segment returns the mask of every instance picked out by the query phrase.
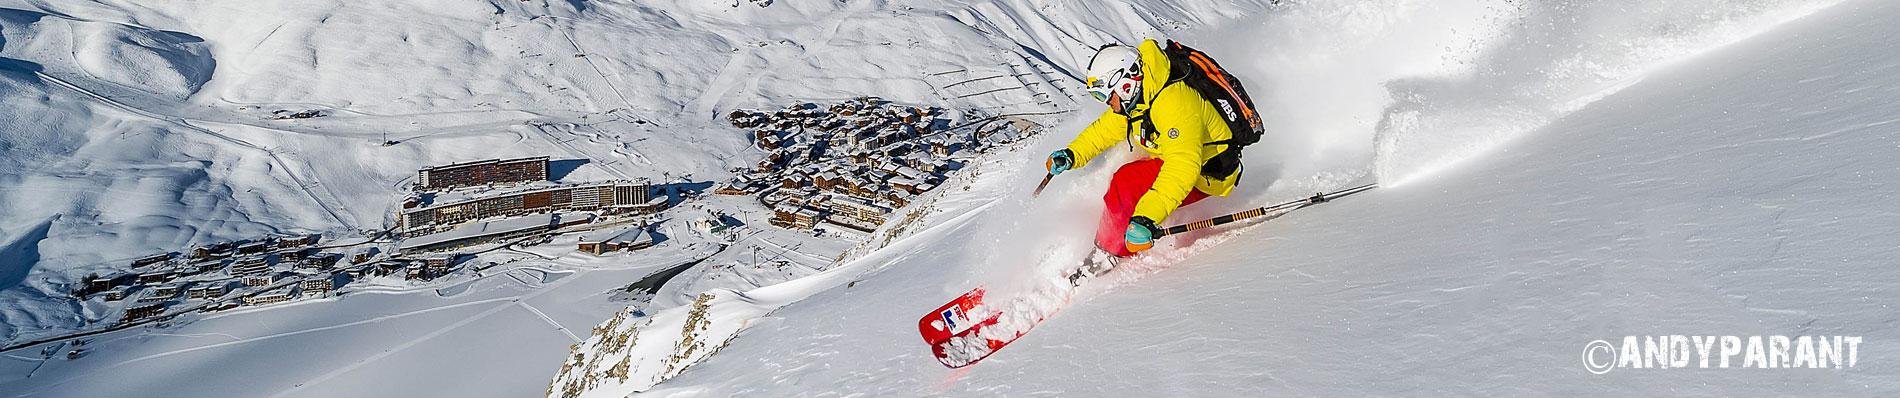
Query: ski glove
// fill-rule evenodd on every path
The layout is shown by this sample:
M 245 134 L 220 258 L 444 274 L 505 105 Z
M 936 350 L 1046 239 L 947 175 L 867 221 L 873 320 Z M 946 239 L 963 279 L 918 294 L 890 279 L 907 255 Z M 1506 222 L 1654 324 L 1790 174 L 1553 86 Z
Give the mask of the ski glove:
M 1159 230 L 1153 221 L 1144 216 L 1136 216 L 1131 218 L 1129 225 L 1124 235 L 1125 243 L 1127 250 L 1132 253 L 1138 253 L 1149 249 L 1153 247 L 1154 235 Z
M 1074 156 L 1073 152 L 1066 148 L 1052 152 L 1047 159 L 1045 163 L 1049 175 L 1058 175 L 1065 171 L 1069 170 L 1074 164 Z

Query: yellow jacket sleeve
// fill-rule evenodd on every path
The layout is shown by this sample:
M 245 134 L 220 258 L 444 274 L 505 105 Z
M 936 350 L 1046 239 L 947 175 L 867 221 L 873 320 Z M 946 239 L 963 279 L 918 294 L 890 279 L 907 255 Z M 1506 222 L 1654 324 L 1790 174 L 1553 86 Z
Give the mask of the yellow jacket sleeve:
M 1086 128 L 1084 128 L 1066 147 L 1075 154 L 1073 169 L 1081 169 L 1093 159 L 1115 145 L 1125 141 L 1130 127 L 1127 117 L 1111 111 L 1106 111 Z

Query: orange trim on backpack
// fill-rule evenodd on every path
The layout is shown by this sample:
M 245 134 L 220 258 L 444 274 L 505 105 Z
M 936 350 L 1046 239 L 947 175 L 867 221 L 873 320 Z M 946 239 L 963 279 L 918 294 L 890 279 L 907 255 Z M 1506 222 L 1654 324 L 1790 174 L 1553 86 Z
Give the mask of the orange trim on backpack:
M 1189 54 L 1189 59 L 1207 75 L 1211 77 L 1219 76 L 1219 79 L 1213 79 L 1225 90 L 1226 90 L 1231 98 L 1239 99 L 1242 98 L 1231 86 L 1223 74 L 1220 74 L 1220 69 L 1215 66 L 1212 61 L 1203 54 L 1198 52 Z M 1254 113 L 1251 104 L 1236 104 L 1236 107 L 1241 108 L 1242 113 L 1249 123 L 1258 126 L 1257 117 Z

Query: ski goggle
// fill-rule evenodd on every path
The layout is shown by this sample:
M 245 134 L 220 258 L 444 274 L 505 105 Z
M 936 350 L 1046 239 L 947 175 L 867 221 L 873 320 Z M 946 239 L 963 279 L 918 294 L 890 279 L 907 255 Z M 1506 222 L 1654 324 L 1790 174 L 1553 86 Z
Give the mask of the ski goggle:
M 1086 90 L 1097 100 L 1106 102 L 1118 91 L 1125 95 L 1132 94 L 1134 85 L 1143 79 L 1136 69 L 1139 65 L 1130 65 L 1126 68 L 1114 71 L 1102 76 L 1090 76 L 1085 81 Z
M 1099 102 L 1107 102 L 1112 93 L 1112 89 L 1108 86 L 1108 79 L 1090 77 L 1086 83 L 1088 93 Z

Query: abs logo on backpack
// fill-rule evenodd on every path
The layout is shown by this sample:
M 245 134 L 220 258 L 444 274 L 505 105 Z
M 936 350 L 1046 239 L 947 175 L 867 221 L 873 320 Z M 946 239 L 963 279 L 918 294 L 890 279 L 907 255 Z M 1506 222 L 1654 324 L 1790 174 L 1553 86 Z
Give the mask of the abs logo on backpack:
M 1218 99 L 1216 101 L 1225 119 L 1230 122 L 1239 120 L 1239 116 L 1235 111 L 1230 101 L 1223 99 Z

